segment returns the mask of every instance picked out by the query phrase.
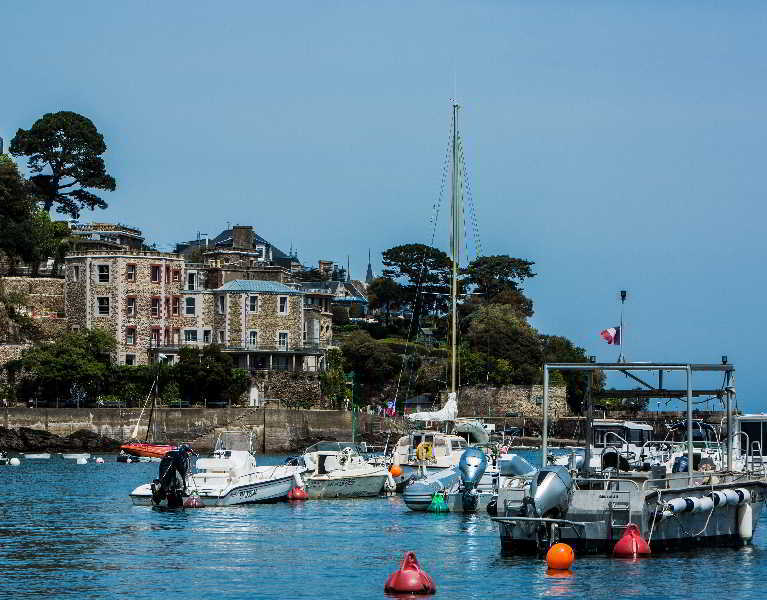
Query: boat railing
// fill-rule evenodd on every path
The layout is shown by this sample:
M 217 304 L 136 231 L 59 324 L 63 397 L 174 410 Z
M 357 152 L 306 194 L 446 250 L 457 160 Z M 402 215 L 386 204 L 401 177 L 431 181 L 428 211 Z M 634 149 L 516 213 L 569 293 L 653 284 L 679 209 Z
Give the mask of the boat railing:
M 640 488 L 636 481 L 630 479 L 618 478 L 578 478 L 576 482 L 579 489 L 601 490 L 608 491 L 627 491 L 625 490 L 621 490 L 621 484 L 631 484 L 638 492 Z M 601 487 L 594 487 L 594 483 L 603 486 Z M 586 488 L 581 484 L 589 484 Z M 613 487 L 613 484 L 618 484 L 618 487 Z

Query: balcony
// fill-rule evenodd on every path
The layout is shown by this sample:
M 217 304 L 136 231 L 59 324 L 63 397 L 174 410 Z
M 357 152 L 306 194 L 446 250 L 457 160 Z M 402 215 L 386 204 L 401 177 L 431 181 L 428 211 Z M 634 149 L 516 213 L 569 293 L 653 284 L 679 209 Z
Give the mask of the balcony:
M 279 354 L 316 355 L 323 355 L 329 346 L 325 344 L 314 343 L 292 344 L 285 345 L 276 343 L 270 344 L 218 344 L 221 348 L 223 352 L 236 353 Z M 202 348 L 215 342 L 191 341 L 182 340 L 174 343 L 150 341 L 150 349 L 160 351 L 177 352 L 184 347 L 193 347 Z

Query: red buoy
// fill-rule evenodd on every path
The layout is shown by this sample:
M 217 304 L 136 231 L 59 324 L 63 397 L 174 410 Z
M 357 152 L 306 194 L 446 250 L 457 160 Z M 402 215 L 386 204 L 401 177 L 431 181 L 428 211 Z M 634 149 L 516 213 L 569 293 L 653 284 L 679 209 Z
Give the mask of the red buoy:
M 409 551 L 405 553 L 404 557 L 399 570 L 391 574 L 386 582 L 384 590 L 387 593 L 432 594 L 436 592 L 436 587 L 432 579 L 426 572 L 422 571 L 414 553 Z
M 648 542 L 642 537 L 637 524 L 629 523 L 623 535 L 614 546 L 613 554 L 618 557 L 633 558 L 640 556 L 646 556 L 652 554 Z
M 183 503 L 183 508 L 204 508 L 204 504 L 201 499 L 197 494 L 193 494 L 185 499 Z
M 305 489 L 301 488 L 302 487 L 294 486 L 288 493 L 288 500 L 304 500 L 308 499 L 308 494 Z

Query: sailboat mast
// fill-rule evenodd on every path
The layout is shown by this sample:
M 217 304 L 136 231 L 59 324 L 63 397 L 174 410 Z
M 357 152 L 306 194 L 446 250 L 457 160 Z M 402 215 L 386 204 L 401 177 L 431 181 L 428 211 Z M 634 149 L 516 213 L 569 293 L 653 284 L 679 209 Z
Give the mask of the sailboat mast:
M 460 199 L 460 177 L 457 129 L 458 125 L 457 121 L 459 105 L 454 102 L 453 108 L 452 157 L 452 178 L 451 211 L 452 220 L 451 237 L 452 281 L 451 297 L 452 305 L 452 329 L 451 352 L 451 392 L 455 393 L 457 389 L 456 383 L 457 365 L 457 293 L 458 267 L 460 260 Z

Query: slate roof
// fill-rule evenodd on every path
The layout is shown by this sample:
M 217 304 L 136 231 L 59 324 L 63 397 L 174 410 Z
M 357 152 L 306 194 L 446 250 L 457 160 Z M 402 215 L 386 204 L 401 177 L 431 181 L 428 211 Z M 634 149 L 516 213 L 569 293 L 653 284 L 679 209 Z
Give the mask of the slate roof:
M 216 236 L 209 239 L 207 248 L 210 250 L 217 248 L 232 248 L 232 228 L 224 230 Z M 252 234 L 253 244 L 270 246 L 272 250 L 272 256 L 273 260 L 290 258 L 290 256 L 254 232 Z M 195 240 L 177 243 L 177 252 L 182 252 L 190 247 L 205 246 L 205 239 Z
M 233 292 L 248 292 L 287 295 L 303 295 L 303 292 L 278 282 L 259 280 L 233 280 L 216 289 L 216 291 Z

